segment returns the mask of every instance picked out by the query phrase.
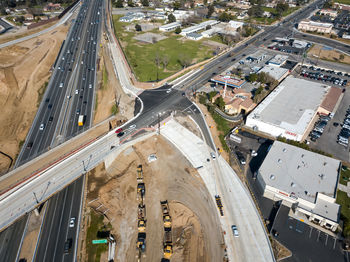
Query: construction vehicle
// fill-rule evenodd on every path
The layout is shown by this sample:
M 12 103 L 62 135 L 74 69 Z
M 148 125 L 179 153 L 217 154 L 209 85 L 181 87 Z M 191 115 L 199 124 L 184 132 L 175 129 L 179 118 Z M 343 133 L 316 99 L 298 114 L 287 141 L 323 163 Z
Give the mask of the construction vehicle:
M 143 204 L 145 192 L 145 184 L 143 183 L 138 183 L 137 188 L 137 199 L 142 206 Z
M 84 120 L 85 116 L 83 115 L 79 115 L 78 122 L 78 126 L 83 126 L 84 124 Z
M 146 210 L 145 205 L 141 204 L 139 204 L 138 207 L 138 219 L 140 220 L 145 218 L 146 216 Z
M 170 261 L 170 259 L 173 253 L 173 249 L 172 244 L 168 244 L 164 246 L 163 253 L 163 257 L 168 260 L 164 260 L 166 261 Z
M 137 168 L 137 182 L 143 182 L 143 174 L 142 165 L 139 165 Z
M 172 232 L 170 227 L 170 230 L 166 230 L 164 233 L 163 248 L 163 257 L 166 259 L 170 259 L 172 255 L 173 251 L 172 240 Z
M 215 198 L 217 206 L 220 212 L 221 217 L 222 216 L 224 215 L 223 211 L 223 207 L 220 196 L 219 195 L 215 195 Z
M 162 207 L 163 218 L 164 226 L 165 231 L 170 231 L 171 229 L 171 222 L 172 224 L 171 218 L 169 214 L 169 210 L 168 201 L 166 200 L 160 202 Z
M 140 232 L 138 233 L 137 242 L 137 248 L 140 250 L 138 251 L 144 252 L 146 248 L 146 233 L 144 232 Z
M 143 219 L 139 219 L 138 222 L 138 232 L 142 232 L 141 233 L 146 231 L 146 221 L 142 218 Z

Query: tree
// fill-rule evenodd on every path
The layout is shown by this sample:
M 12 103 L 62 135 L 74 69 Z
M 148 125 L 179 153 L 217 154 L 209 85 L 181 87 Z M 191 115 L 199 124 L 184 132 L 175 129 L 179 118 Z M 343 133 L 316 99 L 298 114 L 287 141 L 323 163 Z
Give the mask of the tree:
M 142 27 L 138 24 L 135 25 L 135 30 L 138 31 L 142 31 Z
M 168 16 L 168 21 L 171 23 L 176 22 L 176 18 L 175 17 L 171 12 Z
M 181 3 L 179 1 L 175 1 L 173 4 L 173 6 L 174 10 L 178 10 L 181 6 Z
M 209 5 L 208 7 L 208 11 L 207 16 L 208 18 L 211 17 L 215 10 L 213 5 Z
M 178 61 L 180 65 L 184 68 L 188 67 L 191 64 L 192 60 L 190 58 L 183 54 L 180 54 L 178 58 Z
M 180 34 L 182 30 L 180 29 L 182 28 L 178 27 L 175 29 L 175 33 L 178 34 Z
M 129 7 L 134 7 L 134 4 L 132 0 L 128 0 L 127 4 L 128 4 Z
M 115 7 L 118 8 L 122 8 L 123 6 L 123 2 L 125 1 L 121 0 L 117 0 L 115 4 Z
M 253 73 L 248 76 L 248 81 L 251 82 L 256 82 L 258 79 L 258 75 L 255 73 Z
M 259 5 L 254 6 L 256 5 L 252 6 L 248 11 L 248 15 L 252 17 L 258 17 L 258 18 L 262 17 L 264 12 L 261 6 Z
M 323 8 L 326 8 L 324 9 L 328 8 L 332 8 L 332 1 L 330 0 L 328 1 L 326 1 L 323 6 Z
M 218 107 L 219 109 L 223 110 L 225 106 L 225 103 L 222 97 L 220 96 L 216 98 L 215 103 Z
M 286 3 L 282 2 L 278 2 L 276 6 L 276 7 L 277 16 L 282 16 L 284 12 L 288 11 L 289 7 L 290 6 Z
M 340 60 L 344 60 L 345 56 L 342 54 L 340 54 L 339 58 Z
M 164 69 L 166 69 L 167 66 L 169 62 L 169 56 L 165 55 L 164 54 L 162 61 Z
M 217 93 L 216 91 L 210 91 L 212 92 L 208 93 L 209 100 L 212 101 L 213 97 L 215 97 Z
M 141 2 L 144 7 L 148 7 L 149 5 L 149 0 L 142 0 Z
M 156 75 L 157 80 L 156 78 L 157 82 L 159 80 L 159 76 L 158 73 L 159 67 L 161 60 L 161 59 L 158 52 L 156 52 L 154 61 L 156 65 L 156 69 L 157 77 Z
M 218 18 L 219 21 L 223 22 L 227 22 L 231 20 L 231 15 L 225 12 L 224 12 L 220 14 Z

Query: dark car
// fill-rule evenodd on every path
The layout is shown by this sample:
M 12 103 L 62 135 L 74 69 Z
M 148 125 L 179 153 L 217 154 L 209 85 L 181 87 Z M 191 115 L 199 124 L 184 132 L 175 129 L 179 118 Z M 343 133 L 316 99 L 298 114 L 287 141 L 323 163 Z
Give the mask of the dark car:
M 122 137 L 124 134 L 124 132 L 121 132 L 117 134 L 117 137 Z
M 27 149 L 31 149 L 33 145 L 33 142 L 28 142 L 27 147 Z
M 45 102 L 49 102 L 50 98 L 46 98 Z
M 48 121 L 51 122 L 53 121 L 53 116 L 50 116 Z
M 338 125 L 339 127 L 339 123 L 335 122 L 334 121 L 333 126 L 337 127 Z
M 68 238 L 70 239 L 67 239 L 64 245 L 64 253 L 69 253 L 72 245 L 72 238 Z
M 52 108 L 52 104 L 49 104 L 48 107 L 50 110 Z

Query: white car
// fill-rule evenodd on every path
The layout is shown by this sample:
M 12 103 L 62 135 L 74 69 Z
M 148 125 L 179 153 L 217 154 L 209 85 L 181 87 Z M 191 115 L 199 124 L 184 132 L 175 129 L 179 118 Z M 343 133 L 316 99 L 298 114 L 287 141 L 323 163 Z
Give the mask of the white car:
M 129 129 L 135 129 L 136 127 L 135 123 L 134 125 L 129 126 Z
M 75 91 L 76 96 L 79 92 L 79 90 L 77 88 Z
M 165 92 L 168 93 L 172 92 L 171 91 L 171 89 L 169 89 Z
M 61 82 L 59 86 L 61 89 L 63 86 L 63 82 Z
M 73 217 L 70 219 L 69 227 L 72 228 L 75 226 L 75 219 L 77 218 Z
M 210 154 L 213 160 L 216 160 L 216 156 L 214 152 L 211 152 Z
M 39 128 L 40 131 L 43 131 L 45 126 L 46 125 L 42 123 Z
M 89 84 L 89 88 L 92 88 L 92 84 Z
M 239 237 L 239 233 L 236 225 L 232 225 L 231 227 L 233 234 L 235 237 Z

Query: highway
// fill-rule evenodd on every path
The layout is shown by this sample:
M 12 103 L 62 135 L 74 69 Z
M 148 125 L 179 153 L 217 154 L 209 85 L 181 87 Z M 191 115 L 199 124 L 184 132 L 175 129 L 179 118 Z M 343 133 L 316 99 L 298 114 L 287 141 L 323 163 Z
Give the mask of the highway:
M 91 1 L 87 0 L 83 2 L 77 17 L 69 30 L 66 40 L 57 59 L 56 65 L 44 96 L 16 163 L 16 167 L 21 165 L 83 131 L 91 126 L 94 101 L 95 78 L 98 38 L 100 32 L 101 0 Z M 53 217 L 63 221 L 68 219 L 69 203 L 74 202 L 74 214 L 78 220 L 81 199 L 82 183 L 80 182 L 66 188 L 50 200 L 48 204 L 47 214 L 43 223 L 48 224 L 58 223 L 56 221 L 52 221 Z M 3 253 L 10 259 L 6 261 L 15 261 L 18 256 L 24 230 L 27 221 L 26 216 L 0 234 L 0 242 L 6 243 L 0 251 L 0 257 Z M 39 253 L 35 256 L 37 261 L 45 261 L 41 256 L 58 257 L 63 255 L 63 248 L 51 238 L 58 235 L 64 237 L 58 233 L 66 231 L 57 224 L 51 229 L 56 233 L 50 235 L 51 239 L 46 239 L 47 235 L 40 236 L 40 243 L 37 249 Z M 76 113 L 78 109 L 86 116 L 83 128 L 78 128 Z M 56 203 L 63 195 L 67 195 L 67 202 L 59 202 L 62 212 L 56 214 L 56 209 L 51 202 Z M 46 253 L 41 250 L 46 247 L 42 243 L 56 243 L 58 248 L 51 249 Z M 71 11 L 55 26 L 59 26 L 71 16 Z M 71 256 L 65 256 L 66 261 L 72 261 L 76 253 L 74 249 Z M 79 95 L 75 94 L 75 89 L 79 89 Z M 74 231 L 73 240 L 77 237 Z M 22 41 L 27 39 L 20 39 L 15 42 Z M 60 238 L 60 242 L 65 241 Z M 38 36 L 35 34 L 30 37 Z M 66 192 L 74 192 L 69 194 Z

